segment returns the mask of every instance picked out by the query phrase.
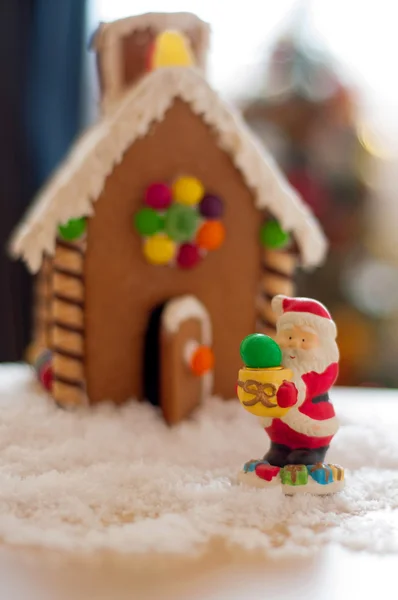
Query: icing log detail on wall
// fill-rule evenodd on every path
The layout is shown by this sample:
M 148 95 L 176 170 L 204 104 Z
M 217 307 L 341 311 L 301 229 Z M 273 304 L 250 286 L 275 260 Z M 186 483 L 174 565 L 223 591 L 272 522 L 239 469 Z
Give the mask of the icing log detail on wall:
M 51 339 L 53 378 L 52 395 L 57 403 L 64 407 L 71 407 L 86 403 L 84 367 L 84 298 L 85 292 L 83 272 L 84 264 L 85 241 L 68 242 L 58 239 L 54 256 L 52 282 L 53 292 L 52 319 L 52 341 Z
M 258 331 L 272 337 L 275 335 L 276 316 L 271 307 L 271 301 L 274 295 L 281 294 L 289 296 L 294 296 L 294 282 L 293 278 L 297 263 L 297 256 L 293 251 L 285 250 L 273 250 L 264 248 L 262 252 L 262 265 L 263 275 L 261 280 L 259 297 L 258 302 Z

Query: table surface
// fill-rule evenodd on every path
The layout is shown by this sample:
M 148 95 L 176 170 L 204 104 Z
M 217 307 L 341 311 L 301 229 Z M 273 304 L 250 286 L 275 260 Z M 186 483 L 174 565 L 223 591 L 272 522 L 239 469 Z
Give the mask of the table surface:
M 228 549 L 216 542 L 203 550 L 199 557 L 148 555 L 135 557 L 112 554 L 84 558 L 29 548 L 14 548 L 4 545 L 0 549 L 0 599 L 14 600 L 74 600 L 138 598 L 142 600 L 222 600 L 289 599 L 323 600 L 374 597 L 383 586 L 383 600 L 398 598 L 397 579 L 398 556 L 357 553 L 353 553 L 339 547 L 328 546 L 312 559 L 304 558 L 290 562 L 270 560 L 256 554 Z M 385 390 L 341 389 L 333 391 L 337 406 L 341 401 L 355 412 L 360 402 L 362 410 L 372 413 L 376 397 L 378 413 L 386 405 L 390 414 L 398 415 L 398 392 Z

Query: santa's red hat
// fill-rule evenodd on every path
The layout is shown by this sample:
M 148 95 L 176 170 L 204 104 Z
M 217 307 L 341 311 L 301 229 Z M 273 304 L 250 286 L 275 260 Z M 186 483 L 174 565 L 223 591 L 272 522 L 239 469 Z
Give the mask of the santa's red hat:
M 295 298 L 282 295 L 276 295 L 272 301 L 272 308 L 278 317 L 277 326 L 279 330 L 281 326 L 290 324 L 300 326 L 308 327 L 314 329 L 318 335 L 336 337 L 337 331 L 335 324 L 329 312 L 323 304 L 315 300 L 307 298 Z

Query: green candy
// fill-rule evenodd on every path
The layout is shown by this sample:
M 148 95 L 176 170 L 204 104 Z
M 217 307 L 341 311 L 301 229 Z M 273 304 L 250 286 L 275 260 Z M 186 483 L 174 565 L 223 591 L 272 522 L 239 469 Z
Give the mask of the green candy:
M 262 225 L 260 232 L 260 240 L 262 245 L 271 249 L 277 249 L 282 248 L 287 245 L 290 241 L 290 236 L 286 231 L 282 230 L 279 224 L 276 220 L 269 220 Z
M 176 242 L 184 242 L 192 240 L 196 232 L 198 225 L 198 215 L 195 208 L 181 204 L 176 203 L 169 208 L 166 214 L 165 221 L 165 231 L 170 238 Z
M 273 339 L 266 335 L 257 333 L 249 335 L 241 342 L 240 349 L 240 355 L 245 365 L 250 368 L 270 368 L 280 366 L 282 359 L 282 353 L 280 348 L 276 342 Z
M 86 229 L 86 219 L 82 217 L 75 219 L 71 219 L 66 223 L 58 226 L 58 232 L 61 238 L 68 241 L 75 240 L 81 237 L 84 233 Z
M 135 226 L 138 232 L 143 236 L 150 236 L 157 233 L 163 229 L 163 217 L 157 212 L 151 208 L 147 207 L 138 211 L 135 216 L 134 220 Z

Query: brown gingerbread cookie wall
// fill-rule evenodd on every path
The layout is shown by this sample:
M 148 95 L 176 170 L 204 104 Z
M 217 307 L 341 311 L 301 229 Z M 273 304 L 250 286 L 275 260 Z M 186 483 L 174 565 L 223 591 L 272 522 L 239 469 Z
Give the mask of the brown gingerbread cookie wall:
M 152 308 L 171 298 L 188 293 L 196 295 L 209 311 L 212 322 L 216 365 L 214 392 L 228 398 L 234 396 L 236 373 L 240 367 L 239 342 L 256 328 L 256 301 L 261 273 L 261 249 L 258 238 L 262 215 L 255 207 L 252 195 L 230 159 L 218 146 L 212 131 L 181 101 L 177 99 L 161 123 L 153 125 L 151 131 L 131 147 L 107 180 L 103 193 L 95 204 L 95 214 L 88 224 L 85 266 L 86 298 L 85 308 L 86 378 L 88 395 L 94 403 L 107 398 L 120 402 L 130 397 L 141 397 L 142 385 L 144 335 Z M 133 225 L 134 214 L 142 206 L 144 189 L 152 182 L 172 180 L 180 174 L 193 175 L 201 180 L 207 190 L 223 198 L 225 205 L 224 223 L 226 228 L 226 241 L 220 249 L 209 254 L 200 265 L 189 271 L 168 267 L 153 266 L 147 263 L 142 252 L 142 242 Z

